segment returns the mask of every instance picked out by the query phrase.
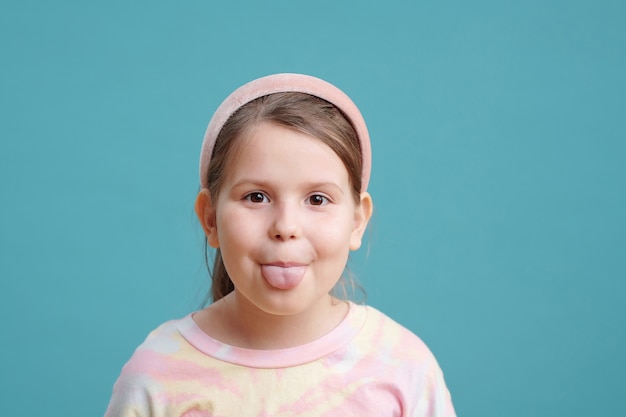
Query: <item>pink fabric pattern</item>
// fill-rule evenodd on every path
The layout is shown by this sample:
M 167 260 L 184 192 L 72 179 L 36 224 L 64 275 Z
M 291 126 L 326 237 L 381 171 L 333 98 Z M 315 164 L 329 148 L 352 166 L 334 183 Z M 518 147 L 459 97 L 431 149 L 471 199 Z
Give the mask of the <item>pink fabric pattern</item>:
M 329 334 L 311 343 L 291 349 L 263 351 L 251 350 L 225 345 L 203 333 L 196 325 L 191 315 L 164 324 L 150 334 L 125 366 L 117 382 L 105 417 L 187 417 L 270 416 L 274 417 L 369 416 L 454 417 L 455 413 L 440 369 L 433 355 L 419 338 L 374 308 L 351 304 L 349 314 L 342 323 Z

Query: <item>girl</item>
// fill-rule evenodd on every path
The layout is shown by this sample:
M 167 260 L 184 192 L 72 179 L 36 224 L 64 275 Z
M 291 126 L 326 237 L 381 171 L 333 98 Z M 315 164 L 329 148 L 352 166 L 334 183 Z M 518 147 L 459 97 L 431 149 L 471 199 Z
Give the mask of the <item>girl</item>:
M 203 310 L 164 324 L 150 334 L 125 366 L 114 388 L 106 416 L 196 417 L 211 416 L 455 416 L 438 362 L 418 337 L 373 308 L 348 302 L 333 296 L 345 268 L 350 250 L 357 250 L 373 210 L 372 200 L 367 191 L 371 162 L 369 136 L 361 114 L 351 100 L 337 88 L 317 78 L 295 74 L 279 74 L 258 79 L 239 88 L 221 104 L 209 124 L 201 151 L 200 172 L 201 188 L 194 207 L 210 246 L 217 249 L 212 274 L 212 304 Z

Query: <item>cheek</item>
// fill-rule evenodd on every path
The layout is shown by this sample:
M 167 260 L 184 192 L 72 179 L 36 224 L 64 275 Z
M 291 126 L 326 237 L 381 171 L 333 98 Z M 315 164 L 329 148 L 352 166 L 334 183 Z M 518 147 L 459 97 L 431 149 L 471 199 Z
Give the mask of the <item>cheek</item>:
M 240 219 L 233 215 L 228 213 L 223 214 L 218 214 L 216 221 L 218 233 L 219 237 L 223 244 L 224 244 L 226 240 L 230 240 L 237 239 L 244 231 Z
M 240 248 L 248 246 L 258 239 L 264 233 L 262 216 L 257 213 L 252 217 L 248 211 L 230 207 L 217 213 L 217 229 L 222 247 L 227 246 L 231 246 Z
M 334 253 L 338 256 L 343 256 L 343 254 L 349 252 L 349 246 L 353 225 L 352 217 L 348 216 L 344 216 L 341 221 L 321 221 L 316 224 L 313 229 L 314 234 L 318 243 L 318 249 L 326 253 Z

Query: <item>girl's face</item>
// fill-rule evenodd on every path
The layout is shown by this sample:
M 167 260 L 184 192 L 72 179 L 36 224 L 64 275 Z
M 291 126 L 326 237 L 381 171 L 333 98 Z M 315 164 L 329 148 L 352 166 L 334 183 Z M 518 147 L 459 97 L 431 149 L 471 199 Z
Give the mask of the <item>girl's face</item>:
M 364 230 L 371 214 L 371 200 L 367 193 L 361 194 L 361 204 L 355 204 L 347 171 L 339 157 L 326 145 L 314 137 L 271 123 L 263 122 L 252 129 L 234 148 L 217 201 L 208 202 L 207 219 L 204 223 L 210 245 L 220 249 L 224 264 L 234 285 L 237 298 L 268 314 L 288 315 L 314 311 L 329 305 L 330 291 L 338 281 L 346 265 L 349 251 L 359 248 Z

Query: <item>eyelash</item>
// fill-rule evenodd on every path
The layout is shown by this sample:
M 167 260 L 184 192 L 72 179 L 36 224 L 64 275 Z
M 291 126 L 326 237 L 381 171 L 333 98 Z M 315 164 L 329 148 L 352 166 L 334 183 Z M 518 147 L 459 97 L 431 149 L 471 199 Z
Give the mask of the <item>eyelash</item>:
M 245 200 L 249 202 L 258 204 L 261 203 L 265 203 L 269 202 L 269 199 L 264 193 L 260 192 L 251 192 L 244 197 Z M 256 197 L 260 197 L 262 201 L 256 201 L 252 199 Z
M 244 197 L 245 200 L 251 203 L 258 204 L 265 203 L 269 202 L 269 198 L 264 193 L 260 192 L 251 192 Z M 318 194 L 314 194 L 306 198 L 306 203 L 315 206 L 323 206 L 329 203 L 330 199 L 324 195 Z M 314 200 L 319 200 L 317 202 Z
M 323 195 L 319 194 L 314 194 L 308 197 L 307 198 L 307 202 L 312 205 L 315 206 L 322 206 L 327 204 L 330 202 L 329 198 Z M 321 203 L 317 204 L 313 203 L 313 198 L 317 198 L 321 199 Z

